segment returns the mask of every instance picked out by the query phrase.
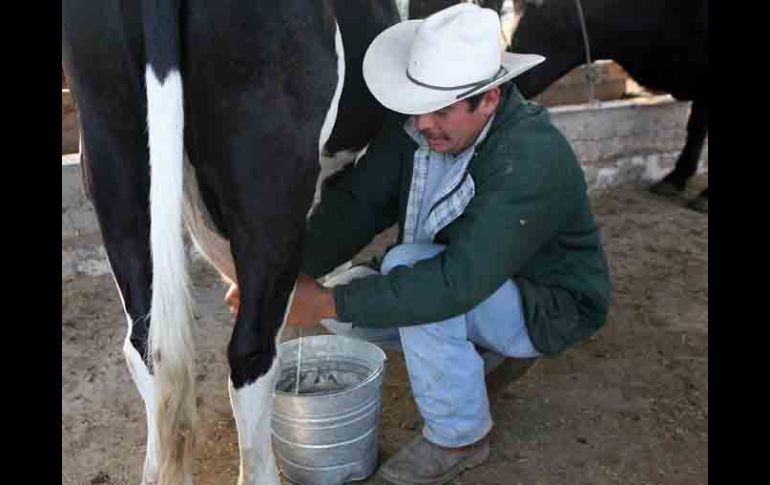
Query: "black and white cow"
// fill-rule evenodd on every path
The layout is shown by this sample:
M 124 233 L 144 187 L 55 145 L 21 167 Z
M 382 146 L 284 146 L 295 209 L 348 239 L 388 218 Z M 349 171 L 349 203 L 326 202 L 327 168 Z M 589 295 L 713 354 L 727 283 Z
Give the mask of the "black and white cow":
M 696 171 L 707 131 L 708 98 L 707 92 L 708 44 L 707 0 L 651 0 L 642 2 L 630 0 L 581 0 L 589 41 L 592 59 L 611 59 L 617 62 L 638 82 L 648 88 L 668 92 L 678 100 L 693 100 L 687 128 L 687 140 L 673 171 L 651 189 L 656 192 L 672 195 L 683 191 L 688 180 Z M 535 96 L 569 71 L 585 62 L 585 50 L 576 0 L 516 0 L 520 17 L 510 48 L 522 52 L 535 52 L 546 56 L 546 62 L 517 78 L 516 84 L 526 97 Z M 695 209 L 707 212 L 708 188 L 689 204 Z
M 360 69 L 365 48 L 380 31 L 399 20 L 393 0 L 283 0 L 279 2 L 182 0 L 62 0 L 63 61 L 79 113 L 82 135 L 81 160 L 85 185 L 95 208 L 103 239 L 128 320 L 128 331 L 123 349 L 134 380 L 146 405 L 148 437 L 142 484 L 191 484 L 191 454 L 195 425 L 195 411 L 191 303 L 183 243 L 183 217 L 197 246 L 227 279 L 238 282 L 243 294 L 227 354 L 231 370 L 229 387 L 240 447 L 240 485 L 279 484 L 270 442 L 269 423 L 276 369 L 276 344 L 295 283 L 305 223 L 319 172 L 319 153 L 362 148 L 382 122 L 384 111 L 366 90 Z

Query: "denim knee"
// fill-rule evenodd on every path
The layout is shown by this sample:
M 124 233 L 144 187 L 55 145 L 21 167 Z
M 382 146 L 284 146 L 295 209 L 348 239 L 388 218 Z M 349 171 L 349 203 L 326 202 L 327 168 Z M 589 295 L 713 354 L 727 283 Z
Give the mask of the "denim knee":
M 398 245 L 390 249 L 383 259 L 380 270 L 381 274 L 387 274 L 393 269 L 398 266 L 411 266 L 418 261 L 431 258 L 444 250 L 446 246 L 430 243 L 415 243 L 411 244 L 404 244 Z

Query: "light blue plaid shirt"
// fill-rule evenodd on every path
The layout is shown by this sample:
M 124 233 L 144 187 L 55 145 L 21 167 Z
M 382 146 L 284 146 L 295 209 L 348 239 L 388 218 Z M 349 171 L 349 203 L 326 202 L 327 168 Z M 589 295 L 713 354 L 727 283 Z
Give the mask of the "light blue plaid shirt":
M 439 231 L 462 214 L 465 208 L 475 194 L 474 182 L 467 168 L 478 143 L 485 139 L 494 118 L 494 113 L 490 118 L 473 144 L 457 155 L 436 152 L 430 149 L 427 140 L 414 126 L 414 117 L 409 117 L 404 124 L 404 131 L 419 144 L 414 154 L 414 164 L 404 228 L 404 243 L 431 242 Z

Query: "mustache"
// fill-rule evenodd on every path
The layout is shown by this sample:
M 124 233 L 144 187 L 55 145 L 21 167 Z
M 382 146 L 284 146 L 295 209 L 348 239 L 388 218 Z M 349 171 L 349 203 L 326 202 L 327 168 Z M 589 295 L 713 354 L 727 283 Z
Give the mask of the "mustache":
M 424 130 L 419 132 L 427 138 L 435 139 L 439 138 L 440 139 L 445 139 L 449 138 L 439 133 L 435 133 L 430 131 L 431 130 Z

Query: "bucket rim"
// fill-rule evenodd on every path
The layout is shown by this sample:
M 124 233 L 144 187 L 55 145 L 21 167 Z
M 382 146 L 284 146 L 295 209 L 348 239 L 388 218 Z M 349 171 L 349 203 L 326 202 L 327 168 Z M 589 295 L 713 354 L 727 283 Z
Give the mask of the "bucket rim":
M 383 350 L 377 345 L 362 339 L 355 338 L 341 335 L 331 334 L 333 335 L 315 335 L 302 337 L 303 340 L 329 340 L 334 339 L 345 340 L 369 347 L 381 360 L 380 364 L 371 372 L 369 376 L 353 386 L 325 394 L 295 394 L 294 392 L 284 391 L 274 388 L 273 392 L 274 396 L 281 396 L 282 399 L 298 399 L 323 398 L 343 395 L 347 393 L 351 393 L 369 384 L 381 376 L 384 372 L 387 360 L 387 356 Z M 298 342 L 300 338 L 295 338 L 279 344 L 276 355 L 280 360 L 280 348 Z

